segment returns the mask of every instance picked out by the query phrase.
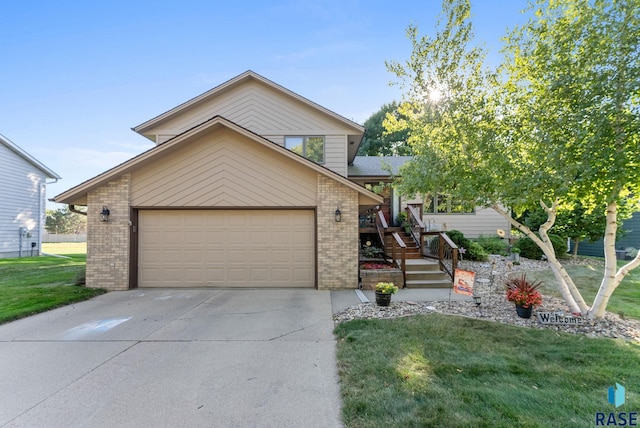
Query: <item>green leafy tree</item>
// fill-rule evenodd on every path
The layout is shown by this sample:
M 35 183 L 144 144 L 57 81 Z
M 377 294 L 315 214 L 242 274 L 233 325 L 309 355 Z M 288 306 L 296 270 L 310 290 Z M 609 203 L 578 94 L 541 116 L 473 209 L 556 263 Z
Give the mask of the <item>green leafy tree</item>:
M 384 122 L 390 117 L 396 120 L 401 116 L 398 110 L 398 102 L 394 102 L 383 105 L 380 110 L 367 119 L 364 124 L 366 131 L 363 141 L 358 151 L 358 156 L 390 156 L 394 155 L 403 156 L 412 154 L 411 147 L 408 143 L 408 130 L 404 129 L 395 131 L 387 131 L 384 126 Z
M 51 233 L 62 234 L 71 234 L 86 233 L 87 229 L 87 220 L 86 216 L 70 211 L 67 206 L 56 210 L 46 210 L 46 230 Z
M 552 232 L 560 236 L 568 238 L 574 241 L 573 254 L 577 255 L 580 243 L 584 241 L 593 242 L 603 238 L 605 233 L 606 225 L 606 219 L 601 210 L 593 210 L 590 212 L 579 202 L 566 208 L 559 209 L 557 213 L 557 217 L 552 229 Z M 541 206 L 526 212 L 517 220 L 533 231 L 539 230 L 540 226 L 546 222 L 547 218 L 547 214 Z M 617 223 L 618 221 L 617 238 L 624 236 L 625 232 L 620 226 L 623 220 L 631 218 L 635 207 L 630 206 L 626 203 L 619 204 Z
M 483 65 L 484 55 L 480 48 L 471 46 L 473 38 L 469 0 L 444 0 L 436 38 L 418 37 L 416 27 L 409 27 L 407 32 L 413 46 L 411 57 L 405 64 L 388 63 L 388 68 L 406 85 L 405 98 L 399 109 L 408 119 L 389 121 L 390 129 L 409 129 L 415 159 L 401 171 L 400 188 L 404 194 L 426 193 L 435 188 L 455 198 L 494 209 L 539 246 L 549 261 L 560 291 L 570 310 L 596 318 L 603 317 L 609 297 L 627 273 L 640 264 L 639 256 L 617 270 L 615 252 L 618 209 L 621 200 L 639 209 L 640 185 L 640 127 L 639 1 L 537 0 L 528 6 L 529 22 L 511 31 L 505 39 L 505 60 L 499 77 Z M 605 265 L 601 287 L 591 307 L 587 305 L 573 281 L 556 258 L 548 232 L 555 223 L 558 211 L 578 202 L 584 207 L 586 213 L 605 212 Z M 539 235 L 513 218 L 509 209 L 517 215 L 540 205 L 547 217 L 539 228 Z

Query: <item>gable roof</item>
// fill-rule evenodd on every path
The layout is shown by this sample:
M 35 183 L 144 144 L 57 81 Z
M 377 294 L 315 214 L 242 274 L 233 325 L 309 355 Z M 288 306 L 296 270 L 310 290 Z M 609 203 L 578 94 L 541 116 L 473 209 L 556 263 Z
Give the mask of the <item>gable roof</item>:
M 15 153 L 44 173 L 47 178 L 57 179 L 61 179 L 61 177 L 25 151 L 18 146 L 6 137 L 0 134 L 0 144 L 3 144 Z
M 348 165 L 348 177 L 390 177 L 399 173 L 400 168 L 413 158 L 410 156 L 356 156 L 352 165 Z
M 77 204 L 86 194 L 102 185 L 153 161 L 155 157 L 177 148 L 180 144 L 193 138 L 205 131 L 223 127 L 236 132 L 284 156 L 294 160 L 309 168 L 334 180 L 356 191 L 361 195 L 370 198 L 374 204 L 382 202 L 382 198 L 374 193 L 340 175 L 281 146 L 254 133 L 220 116 L 216 116 L 148 150 L 121 164 L 54 197 L 53 201 L 60 203 Z
M 208 91 L 185 102 L 176 107 L 132 128 L 132 130 L 148 138 L 152 139 L 153 134 L 149 132 L 163 123 L 175 118 L 200 105 L 206 103 L 219 96 L 252 80 L 257 81 L 286 96 L 293 100 L 300 102 L 320 113 L 340 122 L 345 125 L 347 129 L 352 129 L 353 133 L 349 135 L 348 152 L 348 163 L 351 163 L 355 157 L 362 140 L 365 131 L 364 127 L 288 89 L 250 70 L 245 72 L 219 85 Z

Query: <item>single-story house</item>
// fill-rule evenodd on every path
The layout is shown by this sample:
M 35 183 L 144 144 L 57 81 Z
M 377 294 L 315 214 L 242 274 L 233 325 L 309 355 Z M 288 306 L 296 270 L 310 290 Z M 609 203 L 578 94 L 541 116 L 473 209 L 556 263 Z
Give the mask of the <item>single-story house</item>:
M 116 290 L 144 287 L 308 287 L 320 289 L 357 288 L 359 276 L 359 217 L 379 209 L 398 212 L 400 199 L 380 196 L 366 185 L 380 181 L 381 159 L 356 157 L 365 131 L 363 127 L 251 71 L 248 71 L 132 129 L 154 142 L 155 147 L 55 197 L 55 202 L 87 207 L 88 223 L 86 285 Z M 384 162 L 403 163 L 405 158 L 392 158 Z M 391 178 L 389 172 L 383 172 L 388 182 Z
M 0 201 L 0 257 L 21 257 L 41 254 L 42 232 L 44 228 L 46 219 L 46 189 L 47 179 L 58 181 L 61 177 L 25 151 L 12 141 L 0 134 Z

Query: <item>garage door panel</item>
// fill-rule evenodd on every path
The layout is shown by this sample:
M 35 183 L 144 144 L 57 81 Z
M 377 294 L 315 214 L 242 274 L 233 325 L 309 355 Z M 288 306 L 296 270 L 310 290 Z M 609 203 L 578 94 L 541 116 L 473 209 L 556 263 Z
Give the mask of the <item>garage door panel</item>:
M 315 282 L 315 267 L 314 216 L 312 211 L 281 211 L 271 210 L 249 211 L 227 210 L 222 211 L 194 210 L 176 210 L 144 211 L 139 212 L 139 257 L 139 287 L 313 287 Z

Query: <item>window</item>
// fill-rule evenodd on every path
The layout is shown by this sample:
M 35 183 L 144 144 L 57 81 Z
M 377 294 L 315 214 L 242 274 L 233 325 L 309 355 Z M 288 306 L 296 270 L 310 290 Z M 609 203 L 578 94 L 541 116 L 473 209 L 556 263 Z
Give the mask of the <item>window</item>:
M 437 193 L 435 196 L 431 195 L 425 195 L 424 206 L 424 214 L 475 214 L 475 206 L 472 204 L 464 203 L 448 195 Z
M 318 136 L 289 136 L 285 138 L 285 147 L 290 150 L 307 158 L 308 159 L 320 164 L 324 163 L 324 137 Z

